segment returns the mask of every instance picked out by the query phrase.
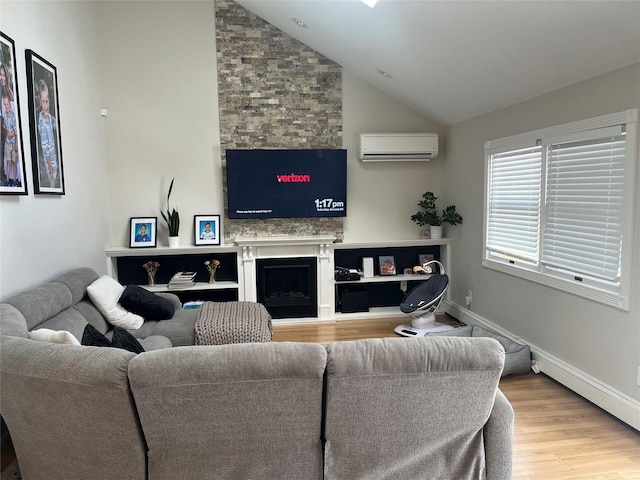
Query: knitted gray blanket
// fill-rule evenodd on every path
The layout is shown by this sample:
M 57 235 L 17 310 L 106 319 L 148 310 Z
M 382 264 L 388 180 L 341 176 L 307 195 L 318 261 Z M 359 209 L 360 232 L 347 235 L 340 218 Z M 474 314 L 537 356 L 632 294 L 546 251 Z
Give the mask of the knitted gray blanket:
M 272 327 L 271 316 L 263 305 L 259 303 L 246 301 L 231 301 L 229 302 L 206 302 L 200 307 L 195 327 L 195 335 L 196 345 L 217 345 L 235 343 L 270 342 L 272 338 Z

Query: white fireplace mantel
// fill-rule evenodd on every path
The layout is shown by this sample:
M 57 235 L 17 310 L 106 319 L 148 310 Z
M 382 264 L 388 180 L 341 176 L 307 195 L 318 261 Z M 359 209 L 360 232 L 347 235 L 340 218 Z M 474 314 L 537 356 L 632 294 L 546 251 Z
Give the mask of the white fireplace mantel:
M 314 245 L 331 244 L 335 242 L 336 237 L 331 235 L 319 235 L 315 236 L 285 237 L 245 237 L 237 238 L 233 241 L 240 247 L 247 246 L 272 246 L 283 245 L 287 246 L 302 245 Z
M 283 237 L 255 237 L 235 238 L 235 242 L 241 249 L 241 281 L 243 285 L 245 299 L 251 301 L 257 301 L 257 272 L 256 259 L 276 258 L 315 257 L 317 261 L 318 311 L 318 319 L 324 320 L 333 318 L 334 314 L 335 293 L 333 286 L 333 251 L 331 247 L 337 237 L 329 235 L 319 235 L 315 236 Z

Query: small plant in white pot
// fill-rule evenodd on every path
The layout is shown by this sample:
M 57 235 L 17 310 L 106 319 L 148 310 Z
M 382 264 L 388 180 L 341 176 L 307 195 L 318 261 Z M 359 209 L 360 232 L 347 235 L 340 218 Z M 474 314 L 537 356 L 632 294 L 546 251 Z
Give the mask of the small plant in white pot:
M 178 211 L 174 208 L 170 210 L 170 198 L 175 178 L 172 178 L 168 192 L 167 199 L 167 207 L 166 214 L 161 210 L 161 214 L 167 225 L 169 233 L 169 247 L 173 248 L 177 248 L 179 245 L 179 235 L 180 219 Z
M 456 207 L 452 205 L 447 207 L 439 214 L 435 203 L 438 198 L 431 192 L 425 192 L 421 200 L 418 205 L 423 209 L 409 217 L 421 227 L 429 226 L 429 233 L 427 236 L 423 231 L 423 238 L 442 238 L 442 223 L 448 223 L 451 225 L 461 224 L 463 220 L 462 216 L 456 211 Z

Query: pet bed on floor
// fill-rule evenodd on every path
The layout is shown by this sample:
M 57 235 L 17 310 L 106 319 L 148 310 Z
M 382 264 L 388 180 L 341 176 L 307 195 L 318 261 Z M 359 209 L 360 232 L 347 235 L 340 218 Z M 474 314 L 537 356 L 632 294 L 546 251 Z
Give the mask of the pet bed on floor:
M 500 342 L 505 350 L 505 363 L 502 376 L 513 374 L 524 374 L 529 372 L 531 368 L 531 354 L 529 346 L 515 342 L 501 335 L 481 327 L 471 325 L 448 331 L 428 333 L 429 336 L 435 335 L 446 336 L 477 337 L 489 337 L 494 338 Z

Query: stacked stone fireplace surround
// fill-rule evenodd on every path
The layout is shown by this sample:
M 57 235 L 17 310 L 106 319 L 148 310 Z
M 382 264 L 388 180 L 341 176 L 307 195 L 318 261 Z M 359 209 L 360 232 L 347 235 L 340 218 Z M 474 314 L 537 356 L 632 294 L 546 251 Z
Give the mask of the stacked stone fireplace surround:
M 342 100 L 341 67 L 230 0 L 217 0 L 215 4 L 220 128 L 223 174 L 226 179 L 226 149 L 249 149 L 254 148 L 277 149 L 342 148 Z M 341 240 L 343 236 L 343 218 L 268 219 L 250 220 L 229 219 L 225 183 L 224 187 L 225 209 L 225 243 L 232 244 L 236 238 L 267 237 L 300 237 L 318 235 L 332 235 Z

